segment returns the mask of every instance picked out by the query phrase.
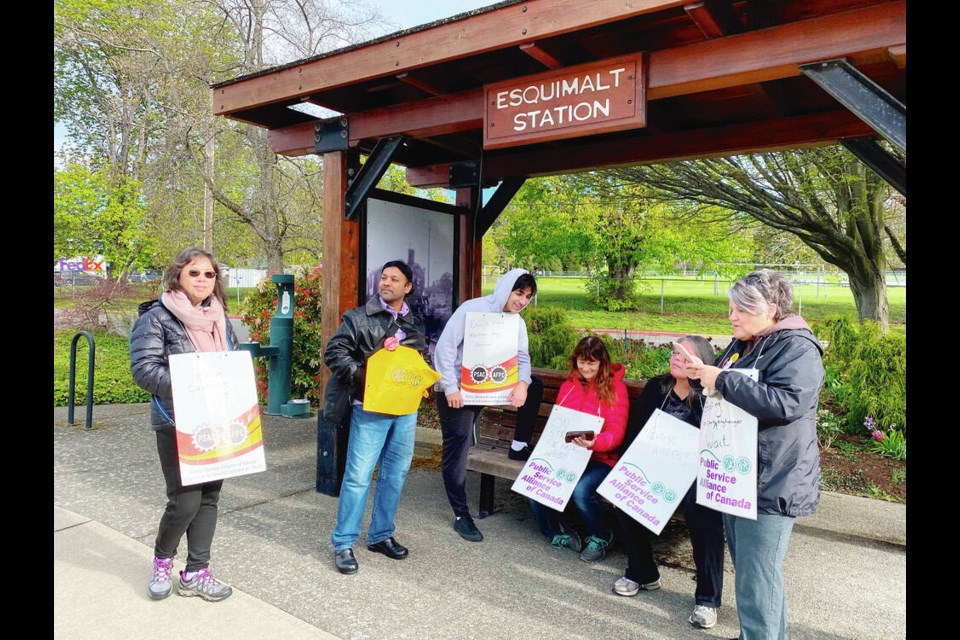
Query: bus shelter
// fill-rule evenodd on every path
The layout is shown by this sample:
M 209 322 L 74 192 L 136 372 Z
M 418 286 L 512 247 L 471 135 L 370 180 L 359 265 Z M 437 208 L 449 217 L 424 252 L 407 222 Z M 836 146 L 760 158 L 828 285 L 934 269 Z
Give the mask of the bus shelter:
M 343 312 L 367 300 L 373 272 L 388 258 L 413 262 L 420 295 L 415 304 L 436 333 L 458 303 L 480 294 L 483 236 L 528 177 L 597 169 L 841 143 L 905 195 L 905 166 L 885 150 L 880 139 L 906 152 L 906 0 L 662 0 L 506 0 L 484 8 L 212 86 L 213 113 L 265 128 L 273 152 L 287 156 L 322 155 L 324 165 L 323 256 L 323 335 L 333 335 Z M 319 420 L 317 491 L 337 495 L 341 476 L 344 436 Z M 375 188 L 392 162 L 404 166 L 410 186 L 450 188 L 456 192 L 456 205 L 443 205 Z M 320 120 L 296 108 L 306 102 L 340 114 Z M 496 189 L 484 203 L 482 189 Z

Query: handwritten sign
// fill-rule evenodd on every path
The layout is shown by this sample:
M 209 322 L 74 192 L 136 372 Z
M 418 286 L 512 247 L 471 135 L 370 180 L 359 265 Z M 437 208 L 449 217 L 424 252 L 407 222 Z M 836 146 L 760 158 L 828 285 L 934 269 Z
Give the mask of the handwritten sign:
M 461 392 L 465 405 L 490 405 L 507 404 L 510 393 L 519 381 L 518 355 L 520 320 L 518 314 L 467 312 L 465 322 L 463 358 L 461 368 Z
M 484 149 L 491 149 L 635 128 L 645 126 L 645 82 L 643 78 L 643 53 L 628 55 L 485 85 Z
M 245 351 L 173 354 L 169 358 L 170 373 L 176 423 L 176 433 L 182 485 L 189 485 L 264 471 L 266 467 L 262 439 L 262 432 L 251 355 Z
M 698 471 L 697 476 L 697 503 L 721 512 L 756 520 L 757 484 L 757 445 L 758 419 L 716 394 L 706 399 L 700 430 Z M 758 380 L 758 371 L 754 369 L 730 369 L 731 372 L 749 376 L 754 380 Z
M 602 417 L 554 405 L 543 432 L 531 454 L 511 488 L 514 491 L 558 511 L 563 511 L 592 455 L 592 451 L 563 440 L 567 431 L 591 431 L 598 434 L 604 421 Z
M 660 534 L 696 478 L 698 463 L 697 451 L 699 432 L 697 428 L 658 409 L 651 416 L 636 438 L 598 488 L 597 492 L 655 534 Z

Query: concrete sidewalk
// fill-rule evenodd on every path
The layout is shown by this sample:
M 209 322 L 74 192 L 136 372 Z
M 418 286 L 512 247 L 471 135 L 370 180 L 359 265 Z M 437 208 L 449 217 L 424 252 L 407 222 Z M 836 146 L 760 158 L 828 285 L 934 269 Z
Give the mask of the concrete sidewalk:
M 175 595 L 155 603 L 146 596 L 154 538 L 165 495 L 146 404 L 94 407 L 94 430 L 85 433 L 82 425 L 66 425 L 66 409 L 54 409 L 54 562 L 56 638 L 159 638 L 193 631 L 206 638 L 521 638 L 547 636 L 561 638 L 732 638 L 738 631 L 730 560 L 719 624 L 707 631 L 694 629 L 686 620 L 693 605 L 693 568 L 683 524 L 670 524 L 656 547 L 664 589 L 630 598 L 617 597 L 610 589 L 625 567 L 626 558 L 616 547 L 602 563 L 584 564 L 571 551 L 552 548 L 540 535 L 524 500 L 498 480 L 495 515 L 478 523 L 486 538 L 482 543 L 465 542 L 454 533 L 439 471 L 416 463 L 408 478 L 397 519 L 397 538 L 412 550 L 409 558 L 400 562 L 367 552 L 361 541 L 355 549 L 361 570 L 354 576 L 341 576 L 333 566 L 330 539 L 337 499 L 314 492 L 316 421 L 265 416 L 263 423 L 268 470 L 262 473 L 225 481 L 211 570 L 234 587 L 234 596 L 218 604 Z M 906 532 L 904 505 L 827 493 L 815 515 L 798 520 L 785 564 L 792 638 L 857 639 L 906 637 Z M 418 455 L 428 456 L 437 441 L 435 430 L 418 430 Z M 475 502 L 480 478 L 470 473 L 467 492 Z

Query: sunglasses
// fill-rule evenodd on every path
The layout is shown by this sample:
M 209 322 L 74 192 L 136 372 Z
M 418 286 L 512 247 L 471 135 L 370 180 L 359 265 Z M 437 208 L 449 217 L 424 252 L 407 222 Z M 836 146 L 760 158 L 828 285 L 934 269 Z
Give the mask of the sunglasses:
M 213 279 L 217 277 L 217 273 L 212 271 L 203 272 L 204 277 L 208 279 Z M 187 272 L 190 277 L 195 278 L 199 277 L 201 275 L 201 271 L 197 270 L 190 270 Z

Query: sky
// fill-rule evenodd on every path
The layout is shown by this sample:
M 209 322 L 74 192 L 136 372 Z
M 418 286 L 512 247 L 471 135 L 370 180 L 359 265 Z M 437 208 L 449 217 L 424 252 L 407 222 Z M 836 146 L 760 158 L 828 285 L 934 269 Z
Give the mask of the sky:
M 501 0 L 374 0 L 369 4 L 379 7 L 386 17 L 399 25 L 398 29 L 406 29 L 490 5 L 496 4 Z

